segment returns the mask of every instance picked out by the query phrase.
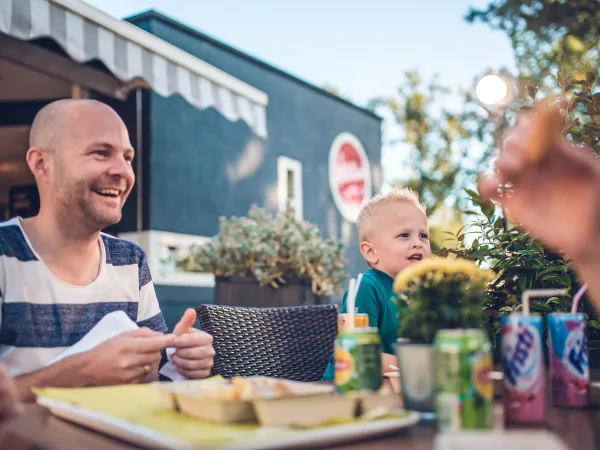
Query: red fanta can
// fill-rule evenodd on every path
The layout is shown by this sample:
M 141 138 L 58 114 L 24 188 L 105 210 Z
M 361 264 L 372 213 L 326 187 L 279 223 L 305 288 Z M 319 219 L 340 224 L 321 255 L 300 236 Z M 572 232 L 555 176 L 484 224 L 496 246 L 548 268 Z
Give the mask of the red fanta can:
M 589 387 L 589 358 L 587 346 L 586 327 L 586 319 L 583 313 L 572 314 L 566 313 L 554 313 L 549 315 L 547 320 L 550 339 L 550 347 L 549 351 L 551 372 L 551 386 L 552 398 L 554 406 L 575 407 L 583 407 L 588 405 Z
M 544 367 L 542 339 L 542 319 L 538 316 L 514 314 L 500 318 L 502 338 L 501 348 L 504 373 L 504 395 L 505 417 L 507 421 L 518 423 L 534 423 L 544 421 L 546 405 L 545 393 L 546 389 L 546 379 Z

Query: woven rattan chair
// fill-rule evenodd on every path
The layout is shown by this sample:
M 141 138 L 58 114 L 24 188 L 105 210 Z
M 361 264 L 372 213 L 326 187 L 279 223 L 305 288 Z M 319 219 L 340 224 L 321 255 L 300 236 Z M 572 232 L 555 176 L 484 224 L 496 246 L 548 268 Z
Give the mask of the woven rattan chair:
M 237 376 L 267 376 L 302 381 L 317 381 L 321 379 L 332 353 L 337 331 L 337 305 L 322 305 L 276 308 L 248 308 L 218 305 L 198 305 L 197 310 L 201 329 L 213 336 L 213 345 L 216 352 L 213 372 L 226 378 Z

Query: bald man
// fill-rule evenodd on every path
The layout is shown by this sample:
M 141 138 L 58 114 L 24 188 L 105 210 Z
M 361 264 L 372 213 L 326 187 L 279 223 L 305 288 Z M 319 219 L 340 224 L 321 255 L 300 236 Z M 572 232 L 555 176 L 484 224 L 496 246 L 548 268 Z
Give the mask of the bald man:
M 90 100 L 62 100 L 47 105 L 37 115 L 31 128 L 27 163 L 35 178 L 40 197 L 39 215 L 28 219 L 15 218 L 0 224 L 0 300 L 2 312 L 0 330 L 0 358 L 7 366 L 15 381 L 21 399 L 33 399 L 31 387 L 48 386 L 65 387 L 122 384 L 155 380 L 165 347 L 174 347 L 176 351 L 172 359 L 178 371 L 187 378 L 203 378 L 209 375 L 214 355 L 211 336 L 192 328 L 195 321 L 194 310 L 187 310 L 171 335 L 166 333 L 167 329 L 158 303 L 144 251 L 133 243 L 103 234 L 99 231 L 121 220 L 122 208 L 135 182 L 132 166 L 134 154 L 125 125 L 115 111 L 103 103 Z M 84 336 L 104 315 L 116 311 L 124 311 L 141 329 L 111 339 L 89 351 L 68 357 L 54 364 L 49 364 L 53 359 Z

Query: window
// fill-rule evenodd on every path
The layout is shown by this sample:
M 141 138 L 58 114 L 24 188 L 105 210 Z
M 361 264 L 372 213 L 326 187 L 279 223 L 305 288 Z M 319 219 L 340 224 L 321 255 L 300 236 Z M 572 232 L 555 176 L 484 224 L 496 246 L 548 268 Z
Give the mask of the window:
M 285 211 L 288 203 L 295 209 L 297 220 L 303 220 L 302 175 L 302 165 L 299 161 L 282 156 L 278 158 L 278 201 L 279 211 Z

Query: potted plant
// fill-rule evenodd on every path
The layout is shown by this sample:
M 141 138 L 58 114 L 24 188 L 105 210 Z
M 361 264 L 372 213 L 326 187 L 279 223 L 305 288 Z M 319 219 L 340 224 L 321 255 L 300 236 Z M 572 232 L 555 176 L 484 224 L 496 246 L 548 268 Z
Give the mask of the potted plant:
M 400 320 L 396 353 L 399 363 L 403 399 L 405 408 L 425 412 L 434 412 L 434 357 L 433 344 L 437 331 L 445 329 L 463 329 L 482 328 L 481 307 L 486 298 L 485 293 L 486 286 L 492 279 L 491 271 L 482 269 L 471 261 L 460 258 L 445 258 L 433 257 L 410 266 L 401 272 L 396 278 L 393 286 L 396 297 Z
M 250 210 L 247 217 L 220 218 L 220 232 L 205 244 L 193 247 L 186 262 L 187 270 L 214 274 L 216 282 L 214 293 L 214 303 L 239 306 L 264 307 L 292 306 L 328 303 L 331 295 L 340 291 L 345 277 L 345 259 L 342 245 L 322 237 L 318 228 L 309 222 L 297 220 L 293 209 L 289 208 L 284 212 L 276 214 L 255 205 Z

